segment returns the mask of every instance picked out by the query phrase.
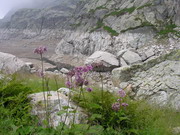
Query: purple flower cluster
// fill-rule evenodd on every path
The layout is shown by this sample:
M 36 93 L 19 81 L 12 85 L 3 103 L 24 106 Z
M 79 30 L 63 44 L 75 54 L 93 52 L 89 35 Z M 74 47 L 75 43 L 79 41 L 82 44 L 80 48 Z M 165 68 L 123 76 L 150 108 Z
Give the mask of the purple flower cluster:
M 86 79 L 87 75 L 88 72 L 93 70 L 93 67 L 91 65 L 87 65 L 82 67 L 77 67 L 70 71 L 67 75 L 67 79 L 66 86 L 69 88 L 78 87 L 87 86 L 89 85 L 89 81 Z M 87 88 L 86 90 L 89 92 L 93 91 L 92 90 L 92 88 Z
M 126 96 L 126 92 L 122 89 L 120 89 L 119 91 L 119 95 L 122 99 L 123 98 Z
M 37 48 L 34 50 L 34 53 L 42 55 L 43 53 L 47 52 L 47 48 L 43 46 L 41 46 Z
M 129 104 L 122 102 L 124 97 L 126 96 L 126 92 L 122 89 L 121 88 L 118 92 L 118 93 L 120 97 L 121 98 L 116 100 L 118 101 L 112 104 L 112 109 L 117 112 L 118 111 L 120 110 L 121 106 L 125 108 L 125 107 L 129 106 L 127 105 Z
M 119 111 L 120 110 L 120 106 L 121 106 L 119 102 L 116 102 L 112 104 L 112 109 L 115 111 Z

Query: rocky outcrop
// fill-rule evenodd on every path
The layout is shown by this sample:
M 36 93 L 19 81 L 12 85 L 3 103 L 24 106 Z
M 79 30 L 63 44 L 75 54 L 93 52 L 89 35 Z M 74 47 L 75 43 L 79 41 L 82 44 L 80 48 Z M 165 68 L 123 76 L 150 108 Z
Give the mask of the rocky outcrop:
M 36 5 L 35 4 L 31 5 L 24 5 L 24 8 L 17 10 L 11 17 L 11 19 L 3 25 L 0 27 L 11 29 L 18 29 L 22 30 L 27 29 L 31 29 L 35 31 L 40 34 L 43 29 L 55 29 L 65 25 L 72 15 L 72 14 L 76 7 L 76 5 L 79 0 L 65 0 L 67 1 L 62 0 L 56 1 L 58 0 L 46 0 L 44 1 L 40 0 L 35 1 Z
M 141 28 L 123 33 L 115 37 L 111 37 L 108 33 L 102 32 L 94 32 L 92 33 L 76 31 L 76 32 L 67 31 L 65 35 L 62 40 L 61 40 L 57 46 L 55 51 L 57 55 L 67 54 L 70 55 L 85 55 L 90 56 L 93 52 L 98 51 L 105 51 L 113 54 L 117 54 L 120 51 L 128 49 L 133 49 L 139 52 L 140 52 L 140 54 L 146 56 L 141 60 L 145 61 L 144 60 L 153 55 L 161 55 L 159 54 L 170 52 L 171 50 L 180 48 L 180 39 L 168 38 L 170 39 L 158 39 L 154 38 L 155 34 L 152 30 L 147 27 L 145 28 Z M 153 49 L 153 51 L 149 52 L 147 51 L 150 50 Z M 143 53 L 146 52 L 146 54 Z
M 175 108 L 176 110 L 180 111 L 180 50 L 173 52 L 164 56 L 151 60 L 143 64 L 141 64 L 130 66 L 123 67 L 115 69 L 112 71 L 114 79 L 118 79 L 120 82 L 120 87 L 126 88 L 128 85 L 132 85 L 133 90 L 130 95 L 134 97 L 134 99 L 145 99 L 149 101 L 151 103 L 155 103 L 161 106 L 167 106 L 171 108 Z
M 54 91 L 44 92 L 46 101 L 47 103 L 47 110 L 49 122 L 50 126 L 55 127 L 57 127 L 60 123 L 61 122 L 65 122 L 66 125 L 71 125 L 73 122 L 77 124 L 85 122 L 86 115 L 83 113 L 81 108 L 79 106 L 76 112 L 75 111 L 77 107 L 71 100 L 69 102 L 68 96 L 64 95 L 64 89 L 60 89 L 60 91 Z M 44 99 L 43 92 L 39 92 L 41 93 L 37 93 L 29 95 L 28 97 L 31 99 L 32 111 L 31 110 L 32 115 L 36 115 L 41 120 L 39 121 L 42 125 L 43 124 L 43 120 L 47 119 L 46 118 L 45 104 Z
M 5 73 L 12 74 L 19 71 L 20 72 L 26 71 L 26 72 L 30 70 L 29 66 L 28 66 L 21 60 L 15 56 L 10 54 L 0 52 L 0 71 Z
M 123 0 L 119 1 L 111 0 L 112 1 L 106 0 L 91 0 L 93 1 L 89 1 L 82 3 L 83 7 L 78 10 L 78 14 L 76 14 L 76 23 L 81 23 L 82 27 L 80 28 L 91 30 L 104 29 L 104 30 L 109 32 L 113 35 L 115 34 L 115 30 L 118 33 L 131 29 L 135 29 L 140 27 L 149 26 L 147 27 L 152 26 L 160 30 L 164 27 L 169 24 L 175 24 L 176 26 L 180 26 L 180 9 L 179 11 L 180 4 L 178 0 L 174 0 L 170 1 L 166 0 L 132 0 L 134 1 L 128 0 Z M 113 32 L 114 29 L 114 34 Z
M 179 10 L 180 4 L 177 0 L 168 1 L 154 0 L 136 0 L 132 1 L 128 0 L 117 1 L 101 0 L 93 0 L 91 1 L 86 1 L 79 3 L 75 12 L 74 16 L 76 16 L 70 20 L 75 24 L 79 24 L 74 32 L 67 33 L 65 37 L 61 40 L 56 49 L 56 54 L 76 54 L 91 55 L 93 52 L 101 50 L 102 51 L 106 51 L 115 54 L 122 50 L 131 48 L 142 51 L 141 56 L 143 56 L 142 61 L 153 55 L 157 52 L 166 53 L 170 50 L 180 48 L 179 31 L 178 26 L 180 26 L 179 20 L 180 12 Z M 143 52 L 151 49 L 152 48 L 156 51 L 154 52 L 148 52 L 144 55 Z M 171 38 L 163 40 L 157 37 L 167 37 L 170 36 Z M 177 35 L 172 37 L 172 34 Z

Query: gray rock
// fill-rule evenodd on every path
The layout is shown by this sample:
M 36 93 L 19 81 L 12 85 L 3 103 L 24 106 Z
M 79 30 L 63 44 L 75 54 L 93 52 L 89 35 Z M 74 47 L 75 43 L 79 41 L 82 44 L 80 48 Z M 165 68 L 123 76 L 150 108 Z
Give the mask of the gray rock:
M 128 65 L 123 58 L 120 58 L 120 66 L 128 66 Z
M 16 72 L 29 72 L 30 70 L 30 68 L 24 63 L 26 62 L 24 62 L 15 56 L 11 54 L 5 53 L 0 52 L 0 71 L 10 74 L 12 74 Z
M 117 56 L 118 60 L 121 56 L 122 58 L 122 55 L 128 50 L 122 50 L 118 52 L 116 56 Z
M 60 72 L 57 70 L 55 70 L 54 73 L 57 74 Z
M 148 58 L 149 58 L 155 55 L 154 50 L 153 48 L 150 49 L 145 52 L 145 54 L 147 57 Z
M 0 80 L 4 79 L 4 75 L 2 74 L 0 74 Z
M 180 127 L 175 127 L 172 129 L 172 133 L 175 135 L 179 135 L 180 133 Z
M 77 108 L 75 104 L 70 100 L 69 104 L 68 101 L 68 97 L 61 93 L 56 91 L 51 91 L 47 92 L 44 92 L 46 101 L 48 98 L 48 110 L 50 122 L 50 126 L 55 127 L 57 127 L 60 123 L 61 122 L 65 122 L 66 125 L 68 125 L 72 124 L 74 116 L 74 113 L 71 112 L 75 110 L 75 108 Z M 33 116 L 34 115 L 38 116 L 39 120 L 40 123 L 43 124 L 43 120 L 45 120 L 46 116 L 45 106 L 43 92 L 41 92 L 39 93 L 32 94 L 28 96 L 31 100 L 32 110 L 31 112 Z M 77 124 L 81 123 L 86 122 L 86 115 L 83 113 L 81 108 L 79 106 L 78 109 L 76 113 L 75 114 L 75 118 L 74 122 Z M 59 112 L 65 110 L 62 108 L 66 106 L 66 107 L 69 106 L 69 107 L 66 111 L 68 112 L 67 116 L 67 120 L 66 117 L 66 113 L 64 113 L 59 116 L 58 114 Z M 64 120 L 66 119 L 66 121 Z
M 101 51 L 96 51 L 96 52 L 91 55 L 91 56 L 86 59 L 85 64 L 99 63 L 103 63 L 104 66 L 111 69 L 119 66 L 119 62 L 116 58 L 116 56 L 110 53 Z
M 165 106 L 176 109 L 178 111 L 180 111 L 180 75 L 179 77 L 180 71 L 180 66 L 179 51 L 175 51 L 171 53 L 166 55 L 144 63 L 130 66 L 117 68 L 112 71 L 113 78 L 119 80 L 121 88 L 124 84 L 132 84 L 133 90 L 135 90 L 131 92 L 136 93 L 132 96 L 137 100 L 145 99 L 150 102 L 148 103 L 153 103 L 163 107 Z
M 59 71 L 64 74 L 65 74 L 69 73 L 69 70 L 65 68 L 63 68 Z
M 136 53 L 131 51 L 128 51 L 124 53 L 122 57 L 128 64 L 133 64 L 138 63 L 142 61 L 141 57 Z
M 131 66 L 124 66 L 122 67 L 116 68 L 112 70 L 112 75 L 114 80 L 119 80 L 120 82 L 124 82 L 125 79 L 126 81 L 126 73 L 123 72 L 131 68 L 129 67 Z
M 70 94 L 71 90 L 67 88 L 62 88 L 58 89 L 58 91 L 59 92 L 67 96 Z
M 127 87 L 129 84 L 130 83 L 125 82 L 121 82 L 119 86 L 119 87 L 123 89 Z
M 34 66 L 34 64 L 30 62 L 28 62 L 24 63 L 32 69 Z

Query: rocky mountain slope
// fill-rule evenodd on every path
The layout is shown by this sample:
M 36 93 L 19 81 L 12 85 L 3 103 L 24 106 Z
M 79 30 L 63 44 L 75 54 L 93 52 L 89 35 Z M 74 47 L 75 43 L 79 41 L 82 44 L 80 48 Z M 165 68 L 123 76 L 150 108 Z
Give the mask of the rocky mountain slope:
M 56 29 L 61 29 L 66 24 L 67 24 L 69 19 L 72 18 L 72 15 L 76 7 L 76 5 L 79 0 L 49 0 L 41 1 L 43 0 L 39 0 L 33 3 L 36 3 L 34 4 L 29 6 L 25 5 L 23 6 L 27 8 L 22 8 L 18 10 L 13 10 L 8 13 L 0 22 L 1 33 L 0 36 L 1 39 L 7 39 L 20 37 L 21 38 L 33 38 L 42 34 L 46 33 L 48 32 L 44 30 L 53 31 L 49 34 L 54 35 L 55 35 Z M 66 25 L 67 26 L 69 27 L 70 25 Z M 49 35 L 45 36 L 48 37 Z
M 180 2 L 177 0 L 168 1 L 168 0 L 119 0 L 121 1 L 113 0 L 94 0 L 90 1 L 84 1 L 77 7 L 74 16 L 76 16 L 70 20 L 75 23 L 72 25 L 76 28 L 74 31 L 66 34 L 66 36 L 60 42 L 56 50 L 56 54 L 78 54 L 89 55 L 96 51 L 100 50 L 109 52 L 115 54 L 120 50 L 132 48 L 141 52 L 148 49 L 153 47 L 158 53 L 165 53 L 171 50 L 168 49 L 176 49 L 180 47 L 180 40 L 179 42 L 180 33 L 179 29 L 180 23 L 180 7 Z
M 180 47 L 179 41 L 180 33 L 179 29 L 180 23 L 180 4 L 179 0 L 113 0 L 90 0 L 92 1 L 84 0 L 54 0 L 52 5 L 50 4 L 44 8 L 38 9 L 21 9 L 13 14 L 10 21 L 4 25 L 1 25 L 0 36 L 1 39 L 8 39 L 20 37 L 21 38 L 27 38 L 42 37 L 39 39 L 54 38 L 58 38 L 60 42 L 56 48 L 56 52 L 58 55 L 63 54 L 73 54 L 89 55 L 96 51 L 101 50 L 116 54 L 119 50 L 132 48 L 136 50 L 140 53 L 153 47 L 157 52 L 157 54 L 165 53 L 173 49 L 176 49 Z

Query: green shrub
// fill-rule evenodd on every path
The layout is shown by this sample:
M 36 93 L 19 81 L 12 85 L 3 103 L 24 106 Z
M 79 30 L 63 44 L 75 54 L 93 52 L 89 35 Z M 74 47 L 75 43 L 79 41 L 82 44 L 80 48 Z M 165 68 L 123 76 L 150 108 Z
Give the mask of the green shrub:
M 160 30 L 158 33 L 160 36 L 161 37 L 163 38 L 168 36 L 169 33 L 171 33 L 177 36 L 178 37 L 180 37 L 180 32 L 179 32 L 173 29 L 177 27 L 175 24 L 169 24 L 171 25 L 167 25 L 163 28 L 165 29 Z
M 126 102 L 130 105 L 124 109 L 120 109 L 120 111 L 116 112 L 112 109 L 112 104 L 116 101 L 118 97 L 108 92 L 105 92 L 103 97 L 103 104 L 102 102 L 101 95 L 101 91 L 97 89 L 90 93 L 85 93 L 86 104 L 83 98 L 79 99 L 75 94 L 74 98 L 74 102 L 75 101 L 88 112 L 89 118 L 89 124 L 92 125 L 99 125 L 103 126 L 105 131 L 106 130 L 113 129 L 112 133 L 113 132 L 117 132 L 119 134 L 124 134 L 151 135 L 155 134 L 160 135 L 171 135 L 171 127 L 175 127 L 180 126 L 180 113 L 167 109 L 160 109 L 154 106 L 149 105 L 149 104 L 144 101 L 134 101 L 127 97 L 125 98 L 125 102 Z

